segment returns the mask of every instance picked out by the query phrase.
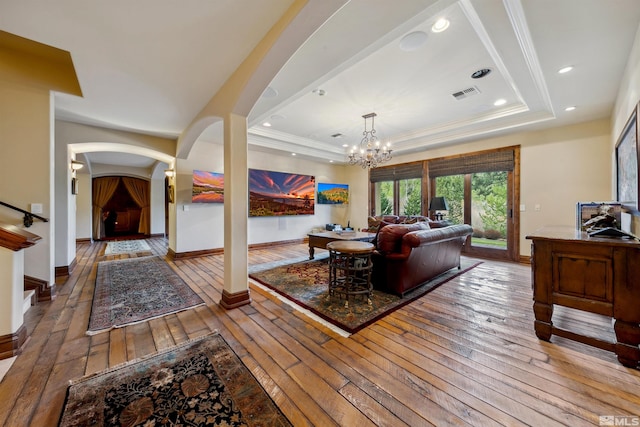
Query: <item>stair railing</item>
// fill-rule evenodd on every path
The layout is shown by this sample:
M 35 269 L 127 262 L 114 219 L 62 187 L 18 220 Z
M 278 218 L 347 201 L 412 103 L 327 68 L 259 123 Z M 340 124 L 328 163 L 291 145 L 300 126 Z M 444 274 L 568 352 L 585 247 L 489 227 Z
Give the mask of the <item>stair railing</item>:
M 30 227 L 33 223 L 34 218 L 38 219 L 44 222 L 48 222 L 49 220 L 43 217 L 14 206 L 4 202 L 0 201 L 0 205 L 2 205 L 11 209 L 15 210 L 24 214 L 23 223 L 26 228 Z

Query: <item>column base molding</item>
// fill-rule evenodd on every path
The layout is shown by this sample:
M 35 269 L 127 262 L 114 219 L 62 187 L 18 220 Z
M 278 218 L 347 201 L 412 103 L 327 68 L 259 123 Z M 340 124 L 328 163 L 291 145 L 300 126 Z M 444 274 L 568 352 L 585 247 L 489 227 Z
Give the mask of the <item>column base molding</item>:
M 243 291 L 231 294 L 224 289 L 222 295 L 220 302 L 220 306 L 228 310 L 237 308 L 251 303 L 251 297 L 250 299 L 249 289 Z
M 0 360 L 10 358 L 16 356 L 22 352 L 22 349 L 28 339 L 27 332 L 25 325 L 21 325 L 15 333 L 6 335 L 0 336 Z

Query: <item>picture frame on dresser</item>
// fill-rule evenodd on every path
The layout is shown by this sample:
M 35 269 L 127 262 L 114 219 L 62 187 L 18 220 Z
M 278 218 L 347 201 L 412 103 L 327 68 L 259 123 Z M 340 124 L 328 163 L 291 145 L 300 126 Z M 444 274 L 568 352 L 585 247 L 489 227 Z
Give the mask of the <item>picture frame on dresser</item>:
M 617 200 L 628 210 L 635 212 L 640 211 L 639 180 L 638 167 L 640 151 L 638 148 L 639 116 L 640 102 L 634 108 L 632 113 L 627 121 L 619 138 L 616 144 L 616 170 L 617 192 Z

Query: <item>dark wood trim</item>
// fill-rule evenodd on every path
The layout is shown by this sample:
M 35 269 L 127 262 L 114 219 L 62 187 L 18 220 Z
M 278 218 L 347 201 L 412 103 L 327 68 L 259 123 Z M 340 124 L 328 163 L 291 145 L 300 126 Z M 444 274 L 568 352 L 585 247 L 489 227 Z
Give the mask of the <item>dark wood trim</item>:
M 77 265 L 77 260 L 75 257 L 68 266 L 63 266 L 55 267 L 55 277 L 62 277 L 70 275 L 73 271 Z
M 304 243 L 308 242 L 308 237 L 300 239 L 295 239 L 280 241 L 269 242 L 254 244 L 250 244 L 249 247 L 250 250 L 259 249 L 267 249 L 271 247 L 281 246 L 282 245 L 295 244 Z
M 213 249 L 203 250 L 184 252 L 177 253 L 170 248 L 168 248 L 167 253 L 167 257 L 172 260 L 193 258 L 206 256 L 211 255 L 219 255 L 224 253 L 224 248 L 217 248 Z
M 222 296 L 220 302 L 220 306 L 228 310 L 240 307 L 251 303 L 250 294 L 248 289 L 232 294 L 223 289 Z
M 78 238 L 77 240 L 76 238 L 76 243 L 91 243 L 92 241 L 92 239 L 90 238 Z
M 28 339 L 27 330 L 24 324 L 22 324 L 15 333 L 6 335 L 0 336 L 0 360 L 9 358 L 15 356 L 21 353 L 23 347 L 26 343 Z
M 0 223 L 0 246 L 7 248 L 13 251 L 18 251 L 34 245 L 37 241 L 41 240 L 41 237 L 35 234 L 31 233 L 16 226 L 15 225 Z
M 217 248 L 211 249 L 176 253 L 170 248 L 167 249 L 167 257 L 172 260 L 193 258 L 211 255 L 219 255 L 224 254 L 224 248 Z M 268 242 L 249 245 L 248 250 L 258 249 L 267 249 L 271 247 L 293 244 L 305 243 L 308 242 L 308 237 L 300 239 L 294 239 L 282 241 Z
M 165 237 L 165 234 L 163 233 L 154 233 L 152 234 L 151 234 L 145 237 L 153 238 L 158 237 Z
M 518 262 L 522 264 L 531 264 L 531 260 L 530 256 L 528 256 L 520 255 L 519 258 Z
M 50 301 L 55 299 L 56 296 L 55 285 L 54 283 L 50 288 L 48 282 L 44 280 L 30 276 L 24 275 L 24 290 L 34 290 L 36 294 L 36 302 Z

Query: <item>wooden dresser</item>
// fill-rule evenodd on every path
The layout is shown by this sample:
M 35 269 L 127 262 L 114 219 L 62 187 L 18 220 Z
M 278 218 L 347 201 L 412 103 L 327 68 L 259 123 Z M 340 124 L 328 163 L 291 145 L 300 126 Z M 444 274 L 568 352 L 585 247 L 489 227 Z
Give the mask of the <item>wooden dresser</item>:
M 535 332 L 538 338 L 549 341 L 553 334 L 615 352 L 620 363 L 626 366 L 636 368 L 640 359 L 640 242 L 626 239 L 589 237 L 587 233 L 567 227 L 545 227 L 526 237 L 532 241 L 531 252 L 532 276 L 535 322 Z M 554 305 L 559 305 L 615 318 L 614 327 L 616 342 L 609 342 L 553 326 L 552 318 Z

